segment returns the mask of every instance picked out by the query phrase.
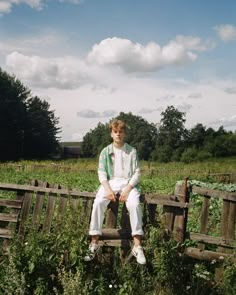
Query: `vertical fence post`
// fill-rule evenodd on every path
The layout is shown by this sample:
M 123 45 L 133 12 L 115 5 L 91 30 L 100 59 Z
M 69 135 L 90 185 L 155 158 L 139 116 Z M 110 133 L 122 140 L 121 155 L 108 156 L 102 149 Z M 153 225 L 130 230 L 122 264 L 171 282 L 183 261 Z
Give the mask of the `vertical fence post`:
M 188 211 L 188 207 L 186 206 L 183 209 L 183 217 L 182 234 L 182 242 L 186 241 L 185 240 L 186 235 L 187 221 Z M 183 200 L 186 205 L 188 204 L 189 203 L 189 199 L 188 184 L 188 177 L 185 177 L 184 180 L 184 191 Z

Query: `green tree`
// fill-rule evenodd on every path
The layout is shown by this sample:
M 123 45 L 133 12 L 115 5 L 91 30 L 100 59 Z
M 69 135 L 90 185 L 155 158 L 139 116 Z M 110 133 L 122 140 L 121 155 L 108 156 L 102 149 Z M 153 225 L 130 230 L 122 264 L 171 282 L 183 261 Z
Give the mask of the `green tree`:
M 22 142 L 24 126 L 24 119 L 26 115 L 26 107 L 25 103 L 27 99 L 30 95 L 30 91 L 22 85 L 20 81 L 13 76 L 8 75 L 8 74 L 0 69 L 0 135 L 1 133 L 0 142 L 0 160 L 16 159 L 22 156 Z
M 128 127 L 126 137 L 126 142 L 127 142 L 136 148 L 140 159 L 148 160 L 152 151 L 153 151 L 155 145 L 156 135 L 156 128 L 154 124 L 149 124 L 146 120 L 139 116 L 136 116 L 131 113 L 124 113 L 122 112 L 115 118 L 125 121 Z M 82 144 L 82 152 L 84 157 L 93 157 L 97 156 L 100 152 L 102 148 L 109 144 L 112 140 L 110 134 L 109 127 L 109 123 L 104 124 L 100 123 L 95 129 L 91 130 L 84 136 Z
M 27 102 L 27 109 L 26 124 L 24 132 L 24 157 L 31 158 L 38 158 L 36 159 L 44 158 L 56 152 L 58 147 L 57 133 L 59 132 L 60 128 L 57 127 L 58 123 L 58 118 L 56 118 L 54 112 L 49 110 L 50 105 L 45 101 L 41 101 L 37 96 L 30 98 Z
M 190 145 L 196 147 L 197 149 L 203 146 L 204 144 L 205 139 L 206 135 L 206 127 L 204 126 L 200 123 L 197 123 L 189 132 L 189 139 Z
M 187 131 L 184 126 L 185 122 L 185 113 L 180 111 L 172 106 L 168 106 L 166 110 L 161 113 L 162 118 L 161 119 L 157 137 L 157 141 L 154 154 L 153 152 L 153 159 L 165 162 L 173 160 L 179 160 L 179 159 L 184 148 L 185 140 Z
M 111 139 L 108 124 L 103 124 L 99 122 L 96 128 L 92 130 L 91 130 L 84 136 L 83 141 L 81 147 L 82 153 L 84 157 L 96 157 L 100 152 L 104 146 L 108 145 L 111 141 Z
M 60 130 L 56 127 L 59 121 L 55 117 L 53 111 L 49 111 L 49 105 L 45 102 L 40 101 L 39 97 L 33 97 L 30 90 L 23 85 L 15 76 L 11 76 L 0 69 L 0 132 L 1 136 L 0 141 L 0 160 L 16 160 L 20 158 L 31 157 L 35 158 L 40 157 L 46 157 L 56 149 L 57 145 L 57 139 L 56 135 Z

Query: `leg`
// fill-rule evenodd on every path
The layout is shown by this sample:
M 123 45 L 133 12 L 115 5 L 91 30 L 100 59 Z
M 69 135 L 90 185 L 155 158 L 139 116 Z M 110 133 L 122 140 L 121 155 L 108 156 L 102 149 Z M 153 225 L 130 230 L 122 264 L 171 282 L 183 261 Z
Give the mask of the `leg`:
M 90 224 L 89 235 L 93 236 L 92 237 L 92 242 L 98 242 L 99 236 L 102 232 L 102 228 L 104 219 L 104 214 L 108 204 L 109 204 L 110 201 L 107 199 L 106 200 L 104 188 L 101 186 L 98 191 L 96 197 L 94 201 L 91 218 Z
M 105 198 L 105 192 L 103 187 L 101 186 L 98 191 L 94 201 L 93 206 L 90 224 L 89 235 L 91 235 L 91 243 L 90 243 L 88 251 L 84 258 L 85 261 L 91 261 L 95 256 L 98 252 L 100 247 L 98 244 L 99 240 L 99 236 L 101 235 L 102 231 L 102 227 L 104 218 L 104 214 L 108 204 L 110 202 L 109 200 Z
M 130 220 L 132 232 L 132 234 L 134 242 L 134 246 L 132 250 L 132 254 L 136 257 L 137 262 L 140 264 L 146 264 L 146 259 L 143 252 L 143 248 L 141 246 L 141 239 L 143 234 L 142 223 L 142 212 L 141 210 L 139 198 L 140 196 L 137 190 L 133 189 L 130 193 L 127 202 L 126 200 L 126 205 L 130 215 Z
M 142 212 L 141 210 L 139 198 L 140 196 L 139 192 L 134 188 L 135 189 L 132 189 L 126 202 L 126 205 L 128 212 L 129 210 L 131 228 L 132 232 L 132 235 L 137 243 L 138 243 L 138 239 L 140 241 L 143 234 L 142 223 Z

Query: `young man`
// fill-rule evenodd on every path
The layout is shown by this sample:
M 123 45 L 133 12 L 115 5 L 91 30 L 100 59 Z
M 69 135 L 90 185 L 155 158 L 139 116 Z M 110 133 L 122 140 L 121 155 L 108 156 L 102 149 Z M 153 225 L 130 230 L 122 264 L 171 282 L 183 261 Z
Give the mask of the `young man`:
M 102 233 L 102 229 L 105 211 L 110 201 L 116 202 L 116 196 L 119 192 L 119 202 L 125 202 L 129 213 L 134 245 L 132 253 L 136 258 L 138 263 L 145 265 L 146 261 L 141 244 L 141 238 L 143 234 L 142 225 L 142 215 L 139 198 L 140 194 L 137 187 L 140 175 L 140 168 L 136 149 L 124 142 L 125 138 L 126 125 L 123 121 L 114 119 L 109 126 L 113 143 L 104 148 L 101 153 L 99 158 L 98 175 L 101 185 L 97 193 L 93 206 L 90 225 L 89 234 L 91 237 L 91 243 L 89 246 L 89 252 L 85 257 L 85 261 L 89 261 L 94 258 L 99 249 L 99 237 Z

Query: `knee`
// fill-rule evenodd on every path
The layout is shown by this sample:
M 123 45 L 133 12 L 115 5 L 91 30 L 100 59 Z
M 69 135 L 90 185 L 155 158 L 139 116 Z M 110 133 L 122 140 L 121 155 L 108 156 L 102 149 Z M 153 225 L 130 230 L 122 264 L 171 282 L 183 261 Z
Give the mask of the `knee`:
M 102 208 L 106 206 L 106 202 L 101 198 L 95 198 L 93 206 L 93 208 L 97 208 L 95 209 L 99 208 Z
M 130 211 L 138 211 L 140 206 L 141 205 L 137 202 L 128 202 L 127 201 L 126 206 L 129 212 Z

